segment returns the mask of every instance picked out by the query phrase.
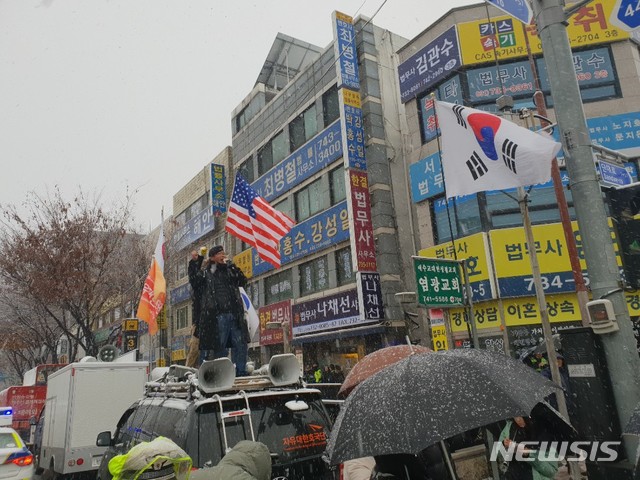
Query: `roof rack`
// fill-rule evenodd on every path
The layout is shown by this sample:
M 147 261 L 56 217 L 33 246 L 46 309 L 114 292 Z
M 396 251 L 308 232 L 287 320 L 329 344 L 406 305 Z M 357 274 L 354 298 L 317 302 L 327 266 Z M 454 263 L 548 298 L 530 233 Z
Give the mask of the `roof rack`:
M 289 385 L 300 384 L 300 368 L 297 358 L 292 354 L 274 355 L 268 364 L 256 371 L 251 376 L 235 377 L 235 368 L 228 358 L 221 358 L 210 361 L 205 361 L 198 370 L 178 365 L 154 369 L 151 375 L 152 381 L 145 383 L 145 397 L 172 397 L 189 399 L 202 396 L 210 397 L 221 392 L 241 392 L 245 390 L 258 390 Z

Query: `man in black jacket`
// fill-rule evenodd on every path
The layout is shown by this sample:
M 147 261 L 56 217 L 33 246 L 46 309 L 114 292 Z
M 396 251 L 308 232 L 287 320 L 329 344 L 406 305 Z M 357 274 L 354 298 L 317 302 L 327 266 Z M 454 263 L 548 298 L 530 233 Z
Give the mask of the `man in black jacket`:
M 192 336 L 189 343 L 189 350 L 186 361 L 186 366 L 193 367 L 198 367 L 199 350 L 198 329 L 198 324 L 201 314 L 202 292 L 202 282 L 198 282 L 197 276 L 200 271 L 206 252 L 206 247 L 202 247 L 199 254 L 196 250 L 191 252 L 191 259 L 188 264 L 188 273 L 189 283 L 191 287 L 192 307 L 192 328 L 191 332 Z
M 228 347 L 232 347 L 232 360 L 236 367 L 236 376 L 246 375 L 246 365 L 248 349 L 249 335 L 248 325 L 244 312 L 244 306 L 239 288 L 246 286 L 247 280 L 242 271 L 228 259 L 222 246 L 215 246 L 210 250 L 208 259 L 203 262 L 202 269 L 198 274 L 197 281 L 203 288 L 201 317 L 199 323 L 198 332 L 200 343 L 200 362 L 228 356 Z

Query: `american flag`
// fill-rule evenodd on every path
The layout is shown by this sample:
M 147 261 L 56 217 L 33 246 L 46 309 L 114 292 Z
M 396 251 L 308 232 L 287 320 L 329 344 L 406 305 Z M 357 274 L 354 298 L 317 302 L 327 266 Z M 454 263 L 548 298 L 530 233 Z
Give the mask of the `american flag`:
M 293 220 L 283 213 L 275 209 L 259 195 L 239 173 L 236 178 L 225 227 L 226 231 L 255 248 L 261 258 L 277 268 L 281 262 L 279 247 L 279 240 L 288 233 L 295 224 Z

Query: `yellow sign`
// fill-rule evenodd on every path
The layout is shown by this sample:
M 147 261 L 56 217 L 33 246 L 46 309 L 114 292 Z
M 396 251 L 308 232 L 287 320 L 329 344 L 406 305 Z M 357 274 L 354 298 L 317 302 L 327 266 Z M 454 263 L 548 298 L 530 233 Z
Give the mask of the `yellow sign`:
M 495 61 L 494 52 L 499 61 L 524 57 L 528 54 L 526 45 L 525 28 L 532 54 L 542 54 L 541 43 L 534 25 L 524 26 L 521 22 L 509 16 L 498 16 L 493 18 L 458 24 L 458 32 L 462 61 L 464 65 L 470 65 Z M 567 31 L 572 49 L 576 48 L 628 39 L 630 34 L 611 25 L 609 20 L 615 4 L 615 0 L 595 0 L 581 8 L 570 17 L 568 21 Z
M 350 16 L 344 13 L 337 11 L 335 11 L 336 19 L 352 24 L 353 22 L 353 18 Z
M 618 29 L 609 23 L 616 1 L 614 0 L 594 0 L 581 8 L 568 19 L 567 32 L 572 49 L 581 48 L 586 46 L 612 42 L 627 39 L 629 38 L 629 33 L 625 31 Z M 529 39 L 530 47 L 533 54 L 537 54 L 542 53 L 541 43 L 535 27 L 531 26 L 527 28 Z
M 342 88 L 343 100 L 345 105 L 348 105 L 352 107 L 360 109 L 361 107 L 361 98 L 359 92 L 350 90 L 346 88 Z
M 526 56 L 527 52 L 525 34 L 521 22 L 510 16 L 492 17 L 490 22 L 486 19 L 477 21 L 461 23 L 457 25 L 462 61 L 463 65 L 469 65 L 494 61 L 496 56 L 499 61 Z
M 640 291 L 636 291 L 632 292 L 625 292 L 625 296 L 630 317 L 631 316 L 640 316 Z
M 166 308 L 163 307 L 161 311 L 159 313 L 157 317 L 157 324 L 159 329 L 167 329 Z
M 482 282 L 476 288 L 474 285 L 474 299 L 478 293 L 479 298 L 488 298 L 487 295 L 491 295 L 491 291 L 484 292 L 485 289 L 492 289 L 493 281 L 493 277 L 491 267 L 489 260 L 489 247 L 487 237 L 485 233 L 480 233 L 465 237 L 458 240 L 420 250 L 418 256 L 430 258 L 467 260 L 467 266 L 469 279 L 470 283 Z M 483 292 L 476 292 L 475 289 L 483 288 Z
M 126 319 L 125 321 L 124 319 L 123 331 L 138 331 L 138 320 L 136 319 Z
M 186 359 L 186 349 L 182 349 L 172 350 L 171 353 L 171 360 L 173 361 L 182 360 Z
M 490 240 L 494 262 L 494 267 L 498 278 L 518 277 L 532 274 L 531 266 L 523 228 L 515 228 L 499 229 L 490 231 Z M 537 255 L 541 273 L 543 274 L 572 271 L 564 234 L 561 223 L 550 224 L 533 226 L 533 233 Z M 576 241 L 581 268 L 585 270 L 586 266 L 580 232 L 574 220 L 572 227 Z M 621 258 L 617 255 L 618 265 L 621 265 Z M 617 243 L 614 242 L 614 248 L 617 252 Z M 612 239 L 615 240 L 615 236 L 612 230 Z M 612 225 L 610 218 L 608 225 Z
M 444 350 L 448 350 L 448 344 L 446 334 L 446 330 L 444 325 L 431 326 L 431 333 L 433 346 L 433 350 L 436 351 Z
M 163 358 L 159 358 L 157 361 L 157 367 L 165 367 L 166 365 L 166 360 Z
M 238 268 L 244 273 L 247 278 L 251 278 L 253 275 L 253 260 L 252 255 L 253 249 L 250 248 L 238 254 L 233 257 L 233 261 Z

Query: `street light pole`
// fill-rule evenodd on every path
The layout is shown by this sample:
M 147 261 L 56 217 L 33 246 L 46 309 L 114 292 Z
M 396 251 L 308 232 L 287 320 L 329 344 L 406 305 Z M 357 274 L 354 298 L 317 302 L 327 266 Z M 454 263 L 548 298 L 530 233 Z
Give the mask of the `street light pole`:
M 620 287 L 620 277 L 610 233 L 600 187 L 593 162 L 590 138 L 587 127 L 566 28 L 566 17 L 561 0 L 532 0 L 532 6 L 549 78 L 555 113 L 560 131 L 577 219 L 581 233 L 593 299 L 608 298 L 613 304 L 619 326 L 619 332 L 601 335 L 620 421 L 624 427 L 640 398 L 640 362 L 624 295 Z

